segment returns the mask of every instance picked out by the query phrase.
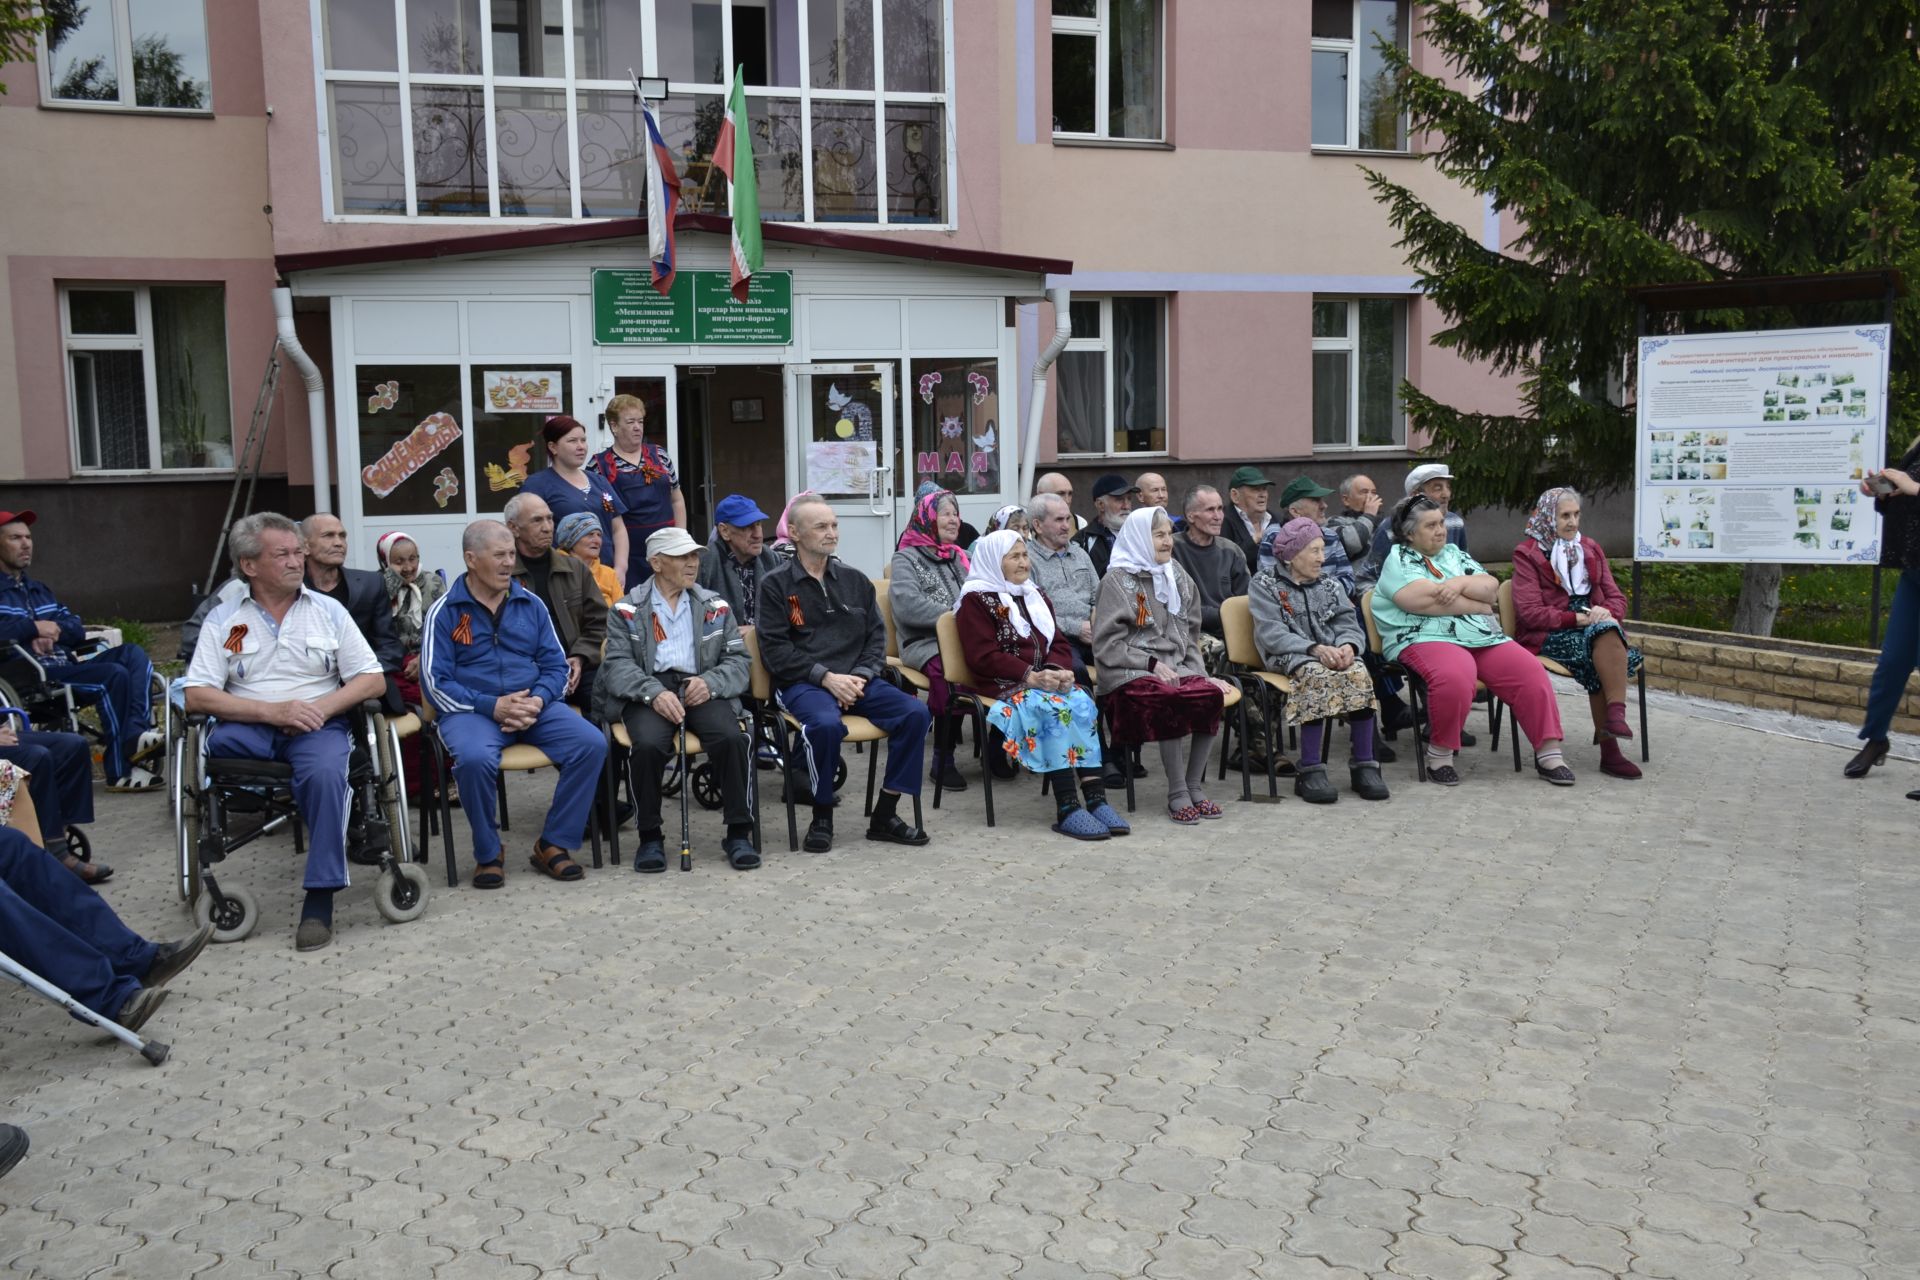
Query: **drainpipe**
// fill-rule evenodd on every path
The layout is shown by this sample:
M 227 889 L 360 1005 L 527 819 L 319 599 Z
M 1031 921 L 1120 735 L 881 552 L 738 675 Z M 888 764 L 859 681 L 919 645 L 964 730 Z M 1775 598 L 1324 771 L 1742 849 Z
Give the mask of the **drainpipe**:
M 1032 388 L 1021 461 L 1019 493 L 1023 501 L 1032 494 L 1050 368 L 1064 349 L 1071 336 L 1070 289 L 1062 287 L 1048 289 L 1046 300 L 1051 302 L 1055 313 L 1055 330 L 1051 340 L 1040 354 L 1032 370 Z M 1042 301 L 1038 298 L 1021 298 L 1021 303 Z
M 314 481 L 314 513 L 331 514 L 330 471 L 324 378 L 314 361 L 303 349 L 295 329 L 291 290 L 283 286 L 273 289 L 273 303 L 279 343 L 300 373 L 307 395 L 311 455 Z

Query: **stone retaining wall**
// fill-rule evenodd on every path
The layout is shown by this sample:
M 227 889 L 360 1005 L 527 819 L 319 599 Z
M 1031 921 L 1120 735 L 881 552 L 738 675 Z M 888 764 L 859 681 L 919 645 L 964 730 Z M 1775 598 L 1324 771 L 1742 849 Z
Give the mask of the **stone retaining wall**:
M 1852 724 L 1860 721 L 1877 655 L 1871 650 L 1751 637 L 1660 624 L 1630 623 L 1629 628 L 1644 656 L 1648 685 L 1672 692 Z M 1920 734 L 1920 674 L 1908 680 L 1906 695 L 1892 725 L 1895 732 Z

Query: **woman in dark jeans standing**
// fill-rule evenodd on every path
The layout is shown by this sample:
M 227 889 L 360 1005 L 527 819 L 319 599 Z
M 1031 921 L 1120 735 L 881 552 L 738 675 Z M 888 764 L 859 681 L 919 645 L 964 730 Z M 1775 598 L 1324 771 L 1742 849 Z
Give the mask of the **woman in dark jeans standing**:
M 1882 567 L 1900 571 L 1878 664 L 1870 686 L 1865 721 L 1859 735 L 1867 744 L 1844 768 L 1845 777 L 1860 778 L 1885 759 L 1889 745 L 1886 735 L 1905 694 L 1908 677 L 1920 663 L 1920 478 L 1920 439 L 1915 440 L 1897 466 L 1871 474 L 1861 486 L 1883 517 Z M 1877 481 L 1893 487 L 1884 497 L 1876 488 Z M 1907 793 L 1909 799 L 1920 800 L 1920 789 Z

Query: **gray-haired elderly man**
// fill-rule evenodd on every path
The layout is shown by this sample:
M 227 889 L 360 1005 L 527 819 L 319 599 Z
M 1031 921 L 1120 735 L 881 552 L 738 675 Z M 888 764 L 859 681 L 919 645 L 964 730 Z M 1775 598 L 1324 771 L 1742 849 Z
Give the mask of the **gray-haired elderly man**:
M 212 715 L 219 721 L 206 740 L 209 755 L 279 761 L 292 766 L 294 800 L 308 831 L 304 905 L 295 937 L 297 950 L 316 950 L 331 942 L 333 894 L 348 883 L 346 850 L 351 736 L 345 716 L 358 704 L 382 696 L 386 682 L 380 664 L 344 606 L 304 585 L 305 549 L 299 526 L 276 513 L 259 513 L 236 522 L 228 534 L 229 551 L 247 592 L 207 613 L 184 681 L 187 712 Z
M 1076 656 L 1075 680 L 1086 683 L 1086 666 L 1091 658 L 1092 609 L 1101 579 L 1086 549 L 1075 540 L 1074 516 L 1066 501 L 1054 493 L 1037 493 L 1025 508 L 1030 528 L 1029 545 L 1032 579 L 1046 594 L 1056 618 Z
M 601 720 L 621 719 L 632 741 L 640 849 L 633 862 L 636 873 L 664 872 L 667 862 L 661 819 L 661 783 L 667 762 L 676 755 L 676 734 L 682 727 L 696 735 L 718 778 L 727 830 L 721 849 L 734 869 L 751 870 L 762 862 L 751 841 L 753 822 L 748 787 L 748 740 L 739 723 L 739 699 L 750 686 L 751 667 L 734 608 L 724 596 L 697 583 L 702 550 L 684 529 L 668 528 L 650 534 L 645 548 L 652 573 L 614 607 L 605 659 L 595 686 L 594 717 Z

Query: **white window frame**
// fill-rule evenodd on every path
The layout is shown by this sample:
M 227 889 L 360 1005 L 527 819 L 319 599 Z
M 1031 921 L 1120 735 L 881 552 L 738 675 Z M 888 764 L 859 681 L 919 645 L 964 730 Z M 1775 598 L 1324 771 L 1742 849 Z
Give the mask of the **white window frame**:
M 1052 135 L 1057 139 L 1122 143 L 1164 143 L 1166 135 L 1166 7 L 1163 0 L 1155 0 L 1159 13 L 1157 28 L 1159 35 L 1159 132 L 1150 138 L 1110 134 L 1108 125 L 1110 114 L 1109 52 L 1110 40 L 1110 0 L 1096 0 L 1096 15 L 1091 18 L 1054 15 L 1051 20 L 1051 34 L 1092 35 L 1095 45 L 1095 66 L 1094 131 L 1090 133 L 1054 130 Z
M 133 39 L 129 0 L 89 0 L 89 4 L 110 6 L 114 23 L 115 69 L 122 96 L 116 102 L 60 98 L 53 93 L 53 64 L 45 30 L 36 35 L 39 86 L 42 106 L 62 110 L 146 113 L 168 116 L 213 116 L 213 81 L 212 35 L 206 16 L 204 0 L 200 4 L 202 35 L 208 54 L 207 106 L 198 108 L 148 106 L 136 104 L 132 46 Z
M 1077 295 L 1071 301 L 1078 303 L 1097 302 L 1100 309 L 1100 331 L 1097 337 L 1071 336 L 1062 353 L 1095 352 L 1102 354 L 1102 384 L 1106 447 L 1105 451 L 1058 452 L 1060 439 L 1058 417 L 1061 412 L 1056 386 L 1056 416 L 1055 439 L 1057 459 L 1162 458 L 1171 456 L 1171 421 L 1165 424 L 1168 448 L 1148 451 L 1117 451 L 1112 448 L 1117 426 L 1116 382 L 1114 363 L 1114 340 L 1113 303 L 1116 298 L 1140 298 L 1154 303 L 1157 310 L 1159 346 L 1161 409 L 1163 419 L 1168 419 L 1170 356 L 1168 297 L 1164 295 L 1139 294 L 1093 296 Z
M 1372 154 L 1402 155 L 1412 152 L 1412 133 L 1406 112 L 1401 113 L 1402 130 L 1408 138 L 1406 146 L 1391 148 L 1362 148 L 1359 143 L 1360 78 L 1358 64 L 1364 47 L 1370 47 L 1372 36 L 1361 24 L 1361 0 L 1351 0 L 1351 29 L 1355 34 L 1351 39 L 1311 38 L 1311 52 L 1336 52 L 1345 54 L 1347 59 L 1345 121 L 1344 139 L 1341 143 L 1311 142 L 1312 150 L 1361 151 Z M 1412 0 L 1396 0 L 1407 42 L 1406 49 L 1411 50 Z M 1310 101 L 1309 138 L 1314 133 Z M 1312 71 L 1310 53 L 1308 76 L 1310 88 Z
M 163 465 L 159 393 L 150 285 L 120 281 L 73 281 L 62 282 L 58 292 L 63 370 L 67 396 L 71 473 L 76 476 L 230 475 L 235 467 L 168 467 Z M 107 350 L 141 351 L 149 462 L 146 468 L 115 468 L 82 466 L 79 399 L 73 373 L 73 354 Z M 136 333 L 129 335 L 94 335 L 73 333 L 69 295 L 73 292 L 133 292 Z M 224 314 L 227 284 L 220 281 L 163 281 L 160 286 L 220 287 Z M 231 386 L 231 328 L 223 323 L 224 372 Z M 98 456 L 97 397 L 93 427 Z M 232 424 L 229 416 L 229 445 Z
M 1347 323 L 1345 337 L 1312 337 L 1312 352 L 1344 353 L 1348 356 L 1347 415 L 1347 438 L 1341 442 L 1319 442 L 1316 423 L 1309 422 L 1313 451 L 1335 453 L 1404 453 L 1408 450 L 1406 412 L 1397 387 L 1406 377 L 1406 360 L 1411 299 L 1398 295 L 1358 297 L 1313 295 L 1310 305 L 1343 304 L 1346 308 Z M 1395 303 L 1395 339 L 1401 358 L 1394 382 L 1398 443 L 1381 444 L 1360 444 L 1360 306 L 1363 301 L 1382 301 Z M 1310 360 L 1309 382 L 1311 402 L 1312 369 Z
M 495 77 L 491 4 L 481 0 L 481 76 L 410 74 L 405 0 L 395 0 L 396 72 L 329 70 L 324 59 L 324 0 L 314 0 L 310 7 L 323 213 L 325 221 L 374 224 L 532 226 L 579 221 L 610 221 L 612 217 L 582 217 L 578 159 L 579 95 L 584 91 L 632 92 L 629 80 L 575 78 L 574 5 L 562 3 L 564 78 Z M 803 215 L 797 225 L 857 231 L 957 231 L 956 182 L 958 161 L 955 101 L 954 0 L 941 0 L 944 90 L 938 93 L 892 91 L 884 88 L 884 0 L 873 0 L 875 90 L 815 89 L 811 84 L 811 60 L 806 42 L 806 9 L 799 9 L 803 34 L 799 86 L 744 86 L 747 98 L 798 100 L 804 132 L 802 151 Z M 413 139 L 411 89 L 428 86 L 482 88 L 488 162 L 488 216 L 420 216 Z M 328 89 L 335 84 L 385 85 L 397 88 L 406 198 L 406 214 L 345 214 L 336 209 Z M 495 88 L 527 88 L 561 92 L 566 102 L 570 179 L 570 214 L 566 217 L 502 215 L 500 209 Z M 872 221 L 816 220 L 812 136 L 815 102 L 865 103 L 874 106 L 876 219 Z M 939 105 L 944 123 L 943 222 L 891 221 L 888 212 L 886 108 L 890 106 Z M 641 77 L 659 76 L 654 0 L 629 0 L 639 7 L 643 32 Z M 724 102 L 731 84 L 669 83 L 669 99 L 714 97 Z M 709 0 L 722 5 L 723 66 L 734 66 L 732 0 Z

